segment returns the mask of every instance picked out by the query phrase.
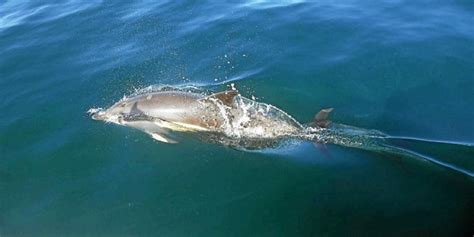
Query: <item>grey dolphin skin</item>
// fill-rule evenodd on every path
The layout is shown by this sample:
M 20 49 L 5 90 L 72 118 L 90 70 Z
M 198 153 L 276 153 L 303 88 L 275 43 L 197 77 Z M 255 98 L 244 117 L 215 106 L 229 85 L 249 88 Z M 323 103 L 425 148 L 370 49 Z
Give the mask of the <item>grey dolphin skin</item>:
M 290 116 L 281 110 L 271 105 L 253 101 L 242 96 L 235 90 L 230 90 L 210 95 L 179 91 L 163 91 L 146 93 L 121 100 L 106 110 L 92 111 L 93 120 L 101 120 L 138 129 L 150 134 L 155 140 L 167 143 L 174 143 L 178 142 L 173 138 L 173 132 L 180 132 L 205 134 L 214 138 L 219 135 L 219 141 L 245 140 L 252 141 L 253 146 L 284 138 L 301 136 L 304 132 L 304 127 Z M 326 109 L 317 114 L 312 126 L 325 127 L 331 123 L 326 118 L 331 109 Z M 249 146 L 248 142 L 242 146 Z

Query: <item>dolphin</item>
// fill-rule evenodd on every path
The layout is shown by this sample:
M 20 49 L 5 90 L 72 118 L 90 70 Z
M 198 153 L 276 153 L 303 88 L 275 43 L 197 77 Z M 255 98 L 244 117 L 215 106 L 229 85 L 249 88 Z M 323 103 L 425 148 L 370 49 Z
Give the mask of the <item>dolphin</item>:
M 390 140 L 397 139 L 397 137 L 387 135 L 379 131 L 360 128 L 342 124 L 332 123 L 327 116 L 332 112 L 332 108 L 323 109 L 316 114 L 312 122 L 305 124 L 301 124 L 284 111 L 272 105 L 255 101 L 244 97 L 236 90 L 228 90 L 209 95 L 185 91 L 175 88 L 143 93 L 123 98 L 107 109 L 91 109 L 87 111 L 92 115 L 92 119 L 134 128 L 143 131 L 159 142 L 170 143 L 177 143 L 176 135 L 180 133 L 193 134 L 205 141 L 226 145 L 237 149 L 254 150 L 277 147 L 283 140 L 294 139 L 311 141 L 317 144 L 333 144 L 378 152 L 383 152 L 421 159 L 470 176 L 474 177 L 473 172 L 457 166 L 402 148 L 390 143 Z
M 269 104 L 261 103 L 244 97 L 236 90 L 228 90 L 209 95 L 177 90 L 144 93 L 122 99 L 106 110 L 90 110 L 93 119 L 109 122 L 138 129 L 148 134 L 157 141 L 168 143 L 177 143 L 174 132 L 200 134 L 204 140 L 216 141 L 228 145 L 249 148 L 257 148 L 271 146 L 283 139 L 288 138 L 300 137 L 305 134 L 305 127 L 285 112 Z M 333 109 L 323 109 L 315 116 L 315 120 L 309 125 L 314 128 L 327 128 L 331 123 L 328 119 L 328 115 Z

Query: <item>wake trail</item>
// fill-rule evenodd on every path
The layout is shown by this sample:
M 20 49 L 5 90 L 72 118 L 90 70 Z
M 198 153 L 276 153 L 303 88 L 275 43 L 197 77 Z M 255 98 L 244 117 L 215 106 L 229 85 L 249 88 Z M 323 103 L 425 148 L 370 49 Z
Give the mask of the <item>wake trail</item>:
M 429 146 L 450 145 L 458 146 L 463 149 L 466 149 L 474 153 L 474 144 L 463 142 L 437 140 L 412 137 L 398 136 L 391 136 L 376 130 L 369 130 L 341 124 L 333 124 L 330 128 L 324 129 L 307 128 L 307 133 L 313 136 L 313 140 L 319 143 L 328 143 L 370 151 L 401 155 L 401 156 L 410 157 L 430 162 L 453 171 L 460 173 L 474 179 L 474 172 L 463 167 L 447 162 L 441 160 L 401 146 L 393 143 L 396 142 L 419 142 L 424 143 Z
M 463 174 L 468 176 L 472 178 L 474 178 L 474 172 L 472 172 L 468 170 L 452 164 L 438 160 L 432 157 L 407 149 L 395 146 L 390 146 L 392 145 L 385 144 L 384 147 L 389 148 L 387 151 L 398 154 L 416 158 L 422 159 L 433 163 L 452 170 Z

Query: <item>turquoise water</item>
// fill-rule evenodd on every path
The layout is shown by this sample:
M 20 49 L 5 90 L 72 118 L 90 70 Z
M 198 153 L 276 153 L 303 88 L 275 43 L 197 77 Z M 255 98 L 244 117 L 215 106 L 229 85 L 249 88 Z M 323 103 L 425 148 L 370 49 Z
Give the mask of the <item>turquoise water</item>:
M 173 145 L 156 142 L 140 131 L 91 120 L 86 111 L 93 107 L 108 107 L 123 96 L 150 85 L 196 85 L 224 90 L 232 82 L 245 95 L 279 107 L 301 122 L 308 122 L 321 108 L 334 107 L 332 119 L 339 123 L 378 130 L 400 138 L 393 141 L 398 146 L 474 173 L 474 108 L 474 12 L 472 1 L 235 1 L 231 3 L 156 1 L 88 1 L 72 1 L 0 1 L 0 236 L 350 236 L 354 235 L 385 236 L 471 236 L 474 232 L 474 181 L 472 177 L 417 158 L 395 154 L 380 153 L 332 145 L 317 148 L 311 142 L 303 142 L 277 149 L 251 152 L 240 151 L 190 138 Z

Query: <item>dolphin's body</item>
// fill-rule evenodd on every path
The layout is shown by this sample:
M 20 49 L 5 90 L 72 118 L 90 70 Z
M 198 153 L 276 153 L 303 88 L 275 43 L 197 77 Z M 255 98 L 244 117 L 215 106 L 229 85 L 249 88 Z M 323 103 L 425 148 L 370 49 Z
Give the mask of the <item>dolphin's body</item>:
M 251 148 L 258 148 L 262 146 L 266 146 L 284 138 L 297 137 L 303 134 L 305 128 L 293 118 L 281 110 L 271 105 L 253 101 L 242 96 L 235 89 L 206 96 L 198 93 L 178 91 L 163 91 L 147 93 L 120 100 L 108 109 L 94 112 L 92 118 L 96 120 L 102 120 L 139 129 L 149 134 L 158 141 L 169 143 L 176 143 L 171 131 L 184 132 L 197 132 L 227 145 L 240 146 Z M 316 126 L 326 127 L 329 123 L 326 119 L 330 110 L 322 110 L 316 117 Z

